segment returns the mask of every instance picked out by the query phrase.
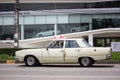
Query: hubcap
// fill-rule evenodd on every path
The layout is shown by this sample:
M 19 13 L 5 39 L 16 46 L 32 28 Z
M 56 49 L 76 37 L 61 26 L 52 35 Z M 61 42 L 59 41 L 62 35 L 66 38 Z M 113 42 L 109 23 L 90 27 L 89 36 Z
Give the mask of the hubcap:
M 89 58 L 82 58 L 81 61 L 84 66 L 88 66 L 89 62 L 90 62 Z
M 35 63 L 35 59 L 32 57 L 28 57 L 27 60 L 28 65 L 33 65 Z

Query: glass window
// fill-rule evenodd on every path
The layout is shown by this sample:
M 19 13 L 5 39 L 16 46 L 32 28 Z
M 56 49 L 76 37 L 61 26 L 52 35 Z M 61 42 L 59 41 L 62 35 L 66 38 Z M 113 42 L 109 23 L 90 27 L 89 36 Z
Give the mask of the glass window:
M 91 29 L 91 27 L 90 23 L 81 23 L 81 31 L 87 31 Z
M 25 24 L 34 24 L 35 20 L 34 22 L 34 16 L 25 16 Z
M 19 24 L 24 24 L 24 17 L 20 16 L 19 19 Z
M 6 26 L 0 26 L 0 39 L 3 40 L 13 40 L 14 34 L 14 26 L 8 25 Z
M 4 25 L 13 25 L 14 23 L 14 17 L 4 17 Z
M 81 26 L 79 22 L 79 24 L 77 23 L 75 24 L 69 24 L 69 28 L 70 28 L 69 32 L 71 33 L 76 32 L 80 32 L 81 30 Z
M 86 46 L 91 47 L 93 47 L 91 45 L 84 40 L 83 41 L 83 42 Z
M 93 19 L 93 29 L 98 29 L 105 28 L 109 28 L 120 27 L 120 19 L 114 18 L 102 18 L 104 19 L 100 18 L 102 19 L 99 18 L 97 19 Z
M 93 15 L 93 16 L 94 19 L 101 18 L 99 19 L 104 18 L 104 15 Z
M 64 44 L 64 41 L 54 41 L 47 47 L 50 48 L 63 48 Z
M 116 14 L 110 14 L 112 15 L 107 14 L 103 16 L 105 17 L 103 18 L 116 18 Z
M 51 16 L 46 16 L 46 24 L 53 24 L 57 22 L 57 17 L 53 15 Z
M 0 25 L 3 25 L 3 17 L 0 17 Z
M 25 39 L 34 38 L 40 37 L 53 36 L 54 34 L 54 24 L 42 24 L 38 25 L 25 25 L 24 28 L 24 35 L 25 33 L 24 37 Z
M 78 48 L 79 46 L 76 41 L 72 40 L 67 40 L 65 46 L 65 48 Z
M 81 20 L 80 18 L 81 22 L 81 31 L 87 31 L 91 29 L 92 20 L 92 16 L 94 15 L 81 15 Z
M 81 23 L 92 23 L 92 15 L 81 15 L 80 19 L 81 17 L 80 21 L 81 19 Z
M 70 28 L 68 24 L 58 24 L 57 27 L 57 31 L 60 31 L 61 34 L 69 33 L 70 32 Z
M 85 31 L 89 30 L 89 23 L 72 23 L 74 24 L 70 23 L 72 24 L 58 24 L 57 26 L 57 30 L 62 34 L 70 33 L 77 32 Z
M 58 24 L 57 26 L 57 30 L 60 31 L 61 34 L 71 33 L 85 31 L 90 30 L 90 24 L 88 23 L 72 23 L 74 24 L 71 23 L 69 24 Z
M 58 15 L 58 23 L 68 23 L 68 15 Z
M 45 24 L 45 16 L 36 16 L 35 19 L 35 24 Z
M 69 15 L 69 23 L 80 23 L 80 15 Z
M 120 14 L 118 14 L 117 17 L 118 18 L 120 19 Z
M 97 18 L 99 19 L 93 19 L 92 22 L 93 27 L 91 28 L 95 29 L 99 29 L 104 27 L 104 24 L 101 18 Z
M 2 26 L 0 24 L 0 40 L 2 40 Z

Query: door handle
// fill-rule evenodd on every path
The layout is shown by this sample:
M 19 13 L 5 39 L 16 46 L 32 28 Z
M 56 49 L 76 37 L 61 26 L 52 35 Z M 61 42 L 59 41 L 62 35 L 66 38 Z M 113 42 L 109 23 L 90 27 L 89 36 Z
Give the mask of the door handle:
M 80 50 L 78 49 L 75 50 L 78 52 L 80 52 Z

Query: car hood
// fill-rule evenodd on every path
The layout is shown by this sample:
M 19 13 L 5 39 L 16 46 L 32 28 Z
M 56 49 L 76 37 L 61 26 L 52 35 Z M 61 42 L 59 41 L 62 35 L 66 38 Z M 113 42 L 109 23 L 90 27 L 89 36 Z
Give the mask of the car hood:
M 22 54 L 26 54 L 24 55 L 31 54 L 39 54 L 37 53 L 42 54 L 44 50 L 45 51 L 47 49 L 25 49 L 23 50 L 16 51 L 15 55 Z

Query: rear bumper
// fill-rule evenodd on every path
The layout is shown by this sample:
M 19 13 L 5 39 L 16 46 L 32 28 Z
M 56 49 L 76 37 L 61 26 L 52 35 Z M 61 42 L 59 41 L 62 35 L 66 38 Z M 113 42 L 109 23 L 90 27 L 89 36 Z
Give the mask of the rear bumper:
M 111 59 L 112 55 L 112 48 L 110 48 L 107 55 L 106 56 L 107 61 L 108 60 Z
M 112 55 L 111 54 L 107 54 L 106 56 L 106 60 L 107 60 L 111 59 Z

